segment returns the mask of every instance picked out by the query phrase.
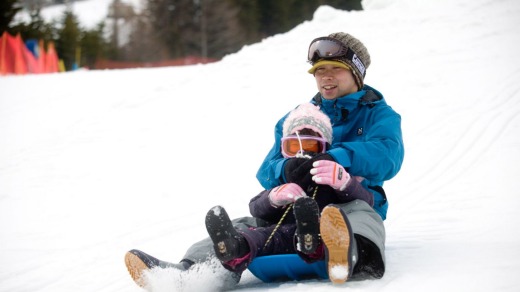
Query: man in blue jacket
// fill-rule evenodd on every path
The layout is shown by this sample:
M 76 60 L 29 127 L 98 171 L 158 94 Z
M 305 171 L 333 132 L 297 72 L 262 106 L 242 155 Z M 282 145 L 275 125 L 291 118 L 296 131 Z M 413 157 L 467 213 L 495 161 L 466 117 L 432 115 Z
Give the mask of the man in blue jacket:
M 340 32 L 313 40 L 309 46 L 308 60 L 313 66 L 308 72 L 313 74 L 319 91 L 312 100 L 331 120 L 333 127 L 333 138 L 330 150 L 311 159 L 293 158 L 283 158 L 279 142 L 282 135 L 282 126 L 286 117 L 281 118 L 275 127 L 274 144 L 257 173 L 257 178 L 264 188 L 269 189 L 284 183 L 296 183 L 304 189 L 313 183 L 310 171 L 315 163 L 320 160 L 332 160 L 343 166 L 351 175 L 364 178 L 362 184 L 373 192 L 374 198 L 373 208 L 360 200 L 322 210 L 320 226 L 321 236 L 327 250 L 326 257 L 330 279 L 338 284 L 354 276 L 382 278 L 385 268 L 384 257 L 385 232 L 383 221 L 386 217 L 388 202 L 383 189 L 383 182 L 389 180 L 397 174 L 403 162 L 404 152 L 401 129 L 401 118 L 385 101 L 381 93 L 369 86 L 363 83 L 366 70 L 370 64 L 370 56 L 366 48 L 359 40 L 348 34 Z M 348 240 L 336 240 L 335 234 L 339 234 Z
M 361 184 L 372 191 L 374 198 L 372 207 L 359 199 L 346 204 L 330 205 L 323 209 L 319 224 L 321 238 L 325 247 L 323 258 L 327 263 L 329 278 L 335 283 L 341 283 L 353 278 L 382 278 L 385 270 L 385 229 L 383 224 L 388 208 L 388 203 L 382 184 L 396 175 L 400 169 L 404 158 L 404 147 L 402 139 L 400 116 L 387 105 L 381 93 L 363 83 L 366 71 L 370 64 L 370 56 L 366 48 L 359 40 L 348 34 L 340 32 L 313 40 L 309 46 L 308 60 L 312 65 L 308 72 L 314 75 L 319 92 L 311 100 L 332 120 L 333 134 L 330 150 L 310 159 L 302 158 L 283 158 L 281 151 L 282 128 L 286 115 L 275 126 L 274 144 L 259 169 L 256 177 L 265 189 L 271 189 L 286 183 L 295 183 L 305 189 L 316 183 L 316 173 L 312 173 L 313 166 L 319 165 L 319 160 L 332 160 L 338 163 L 352 176 L 363 178 Z M 159 267 L 188 270 L 192 265 L 207 261 L 214 256 L 213 243 L 209 237 L 190 246 L 180 263 L 174 264 L 161 261 L 138 250 L 129 251 L 125 258 L 127 268 L 134 279 L 139 285 L 143 270 Z M 250 217 L 234 220 L 235 228 L 245 228 L 262 225 L 261 220 Z M 238 275 L 230 273 L 229 279 L 223 279 L 232 285 L 240 279 Z

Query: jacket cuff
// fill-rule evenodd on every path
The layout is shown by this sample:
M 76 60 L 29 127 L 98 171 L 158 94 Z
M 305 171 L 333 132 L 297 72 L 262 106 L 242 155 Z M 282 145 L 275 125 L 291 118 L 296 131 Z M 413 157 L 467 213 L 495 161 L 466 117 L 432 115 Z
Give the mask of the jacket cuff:
M 328 151 L 326 152 L 332 156 L 334 160 L 345 168 L 349 168 L 352 164 L 350 156 L 349 156 L 347 151 L 341 148 L 336 148 Z

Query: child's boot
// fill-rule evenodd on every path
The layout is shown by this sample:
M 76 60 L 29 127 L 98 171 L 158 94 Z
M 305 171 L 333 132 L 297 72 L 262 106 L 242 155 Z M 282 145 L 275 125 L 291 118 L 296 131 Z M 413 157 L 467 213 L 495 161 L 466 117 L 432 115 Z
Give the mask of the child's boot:
M 294 214 L 296 221 L 297 228 L 296 232 L 297 242 L 297 249 L 304 254 L 314 254 L 320 242 L 319 210 L 319 208 L 315 200 L 309 197 L 305 197 L 297 200 L 294 204 Z
M 213 242 L 216 255 L 221 262 L 227 262 L 235 259 L 244 257 L 250 250 L 246 240 L 234 227 L 227 213 L 223 207 L 219 206 L 215 206 L 208 211 L 205 220 L 208 233 Z

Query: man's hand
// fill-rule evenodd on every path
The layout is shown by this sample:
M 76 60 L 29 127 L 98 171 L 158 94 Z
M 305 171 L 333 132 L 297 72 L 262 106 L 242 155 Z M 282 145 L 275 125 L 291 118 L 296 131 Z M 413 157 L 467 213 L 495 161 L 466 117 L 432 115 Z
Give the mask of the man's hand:
M 339 164 L 335 162 L 326 160 L 320 160 L 313 163 L 313 167 L 310 172 L 313 176 L 312 175 L 312 179 L 315 183 L 324 185 L 328 185 L 337 190 L 344 191 L 347 185 L 350 180 L 350 176 L 348 172 Z

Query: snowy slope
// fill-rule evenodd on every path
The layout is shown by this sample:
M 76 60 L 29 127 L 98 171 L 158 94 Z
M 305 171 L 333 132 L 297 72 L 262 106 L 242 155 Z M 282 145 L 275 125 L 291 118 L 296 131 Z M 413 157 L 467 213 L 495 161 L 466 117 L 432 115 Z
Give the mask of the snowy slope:
M 248 215 L 247 201 L 261 190 L 254 174 L 271 145 L 273 128 L 277 119 L 301 102 L 308 101 L 316 91 L 313 78 L 306 73 L 305 52 L 312 38 L 340 30 L 352 33 L 366 44 L 373 58 L 365 82 L 382 91 L 390 105 L 402 115 L 406 153 L 404 166 L 396 178 L 385 184 L 390 202 L 387 226 L 387 272 L 382 280 L 351 282 L 339 287 L 355 291 L 519 291 L 516 279 L 520 271 L 519 191 L 516 186 L 520 172 L 520 40 L 520 2 L 512 0 L 397 1 L 365 0 L 365 12 L 345 12 L 322 6 L 312 19 L 289 32 L 246 47 L 218 63 L 196 66 L 133 70 L 85 71 L 62 74 L 0 77 L 0 291 L 141 291 L 128 276 L 123 260 L 124 252 L 135 247 L 165 260 L 178 261 L 192 242 L 205 237 L 204 215 L 213 205 L 222 204 L 233 217 Z M 212 284 L 214 275 L 201 279 L 195 272 L 183 278 L 170 272 L 159 276 L 154 291 L 200 290 Z M 242 290 L 322 291 L 334 287 L 327 281 L 263 285 L 247 272 L 237 289 Z M 214 174 L 201 180 L 207 165 Z

